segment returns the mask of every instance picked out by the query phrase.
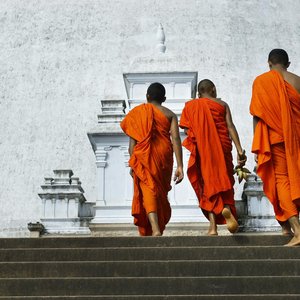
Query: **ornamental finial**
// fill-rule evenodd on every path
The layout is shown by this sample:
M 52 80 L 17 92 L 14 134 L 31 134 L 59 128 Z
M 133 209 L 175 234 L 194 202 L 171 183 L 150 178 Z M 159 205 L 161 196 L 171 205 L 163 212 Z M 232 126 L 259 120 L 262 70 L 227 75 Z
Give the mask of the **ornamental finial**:
M 163 27 L 161 23 L 160 23 L 158 28 L 157 35 L 158 43 L 156 47 L 159 51 L 159 52 L 164 53 L 166 51 L 165 40 L 165 35 Z

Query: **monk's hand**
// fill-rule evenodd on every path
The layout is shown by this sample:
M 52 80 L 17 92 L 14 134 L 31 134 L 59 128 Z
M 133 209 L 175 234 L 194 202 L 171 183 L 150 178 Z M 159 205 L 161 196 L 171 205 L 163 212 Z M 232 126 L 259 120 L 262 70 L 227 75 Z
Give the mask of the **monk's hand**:
M 177 167 L 176 171 L 175 172 L 174 179 L 172 179 L 176 182 L 174 183 L 177 184 L 179 183 L 183 180 L 184 176 L 183 168 L 181 167 Z
M 238 152 L 237 159 L 237 164 L 238 166 L 243 167 L 245 164 L 247 160 L 247 158 L 245 150 L 242 150 L 242 152 Z

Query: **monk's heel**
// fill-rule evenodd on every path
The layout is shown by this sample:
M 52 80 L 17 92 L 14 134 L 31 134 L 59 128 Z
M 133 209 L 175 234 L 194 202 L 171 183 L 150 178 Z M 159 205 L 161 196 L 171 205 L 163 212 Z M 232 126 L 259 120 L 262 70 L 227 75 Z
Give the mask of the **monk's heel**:
M 228 208 L 224 208 L 222 212 L 222 214 L 225 219 L 227 226 L 228 231 L 232 233 L 236 233 L 238 230 L 238 223 L 231 212 Z

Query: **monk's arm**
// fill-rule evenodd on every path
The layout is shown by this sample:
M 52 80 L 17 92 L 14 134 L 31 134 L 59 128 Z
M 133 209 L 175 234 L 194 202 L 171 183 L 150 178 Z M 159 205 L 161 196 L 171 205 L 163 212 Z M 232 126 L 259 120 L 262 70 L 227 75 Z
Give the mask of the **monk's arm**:
M 128 149 L 130 156 L 132 156 L 133 150 L 136 144 L 137 144 L 136 140 L 130 137 L 129 142 L 129 149 Z
M 181 141 L 179 131 L 177 116 L 174 114 L 172 117 L 170 132 L 172 140 L 173 147 L 177 163 L 177 168 L 175 172 L 175 176 L 174 180 L 176 181 L 176 184 L 182 181 L 184 176 L 183 171 L 183 167 L 182 150 Z
M 253 135 L 255 132 L 255 130 L 258 123 L 260 119 L 258 117 L 254 116 L 253 117 Z M 257 164 L 258 162 L 258 157 L 256 153 L 254 156 L 254 159 Z
M 238 156 L 238 157 L 237 161 L 238 165 L 244 165 L 247 159 L 245 152 L 242 148 L 239 137 L 238 133 L 234 124 L 232 118 L 229 106 L 226 103 L 226 121 L 229 132 L 229 134 L 234 143 L 237 150 Z
M 259 120 L 259 118 L 255 116 L 253 116 L 253 134 L 255 131 L 255 129 Z
M 130 156 L 131 157 L 133 153 L 133 150 L 135 146 L 137 143 L 138 142 L 134 139 L 130 137 L 129 140 L 129 149 L 128 149 Z M 130 167 L 130 174 L 133 178 L 133 171 Z

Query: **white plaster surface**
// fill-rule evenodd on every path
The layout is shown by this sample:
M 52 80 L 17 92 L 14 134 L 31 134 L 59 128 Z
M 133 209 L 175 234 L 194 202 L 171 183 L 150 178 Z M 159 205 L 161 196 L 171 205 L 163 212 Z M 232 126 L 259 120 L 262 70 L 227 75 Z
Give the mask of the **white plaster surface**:
M 215 82 L 220 96 L 231 105 L 233 117 L 249 157 L 248 168 L 254 168 L 250 152 L 252 133 L 251 117 L 248 112 L 252 82 L 256 75 L 267 70 L 267 54 L 273 48 L 282 47 L 288 51 L 292 63 L 290 70 L 300 74 L 300 22 L 300 1 L 290 0 L 253 0 L 249 1 L 231 0 L 171 0 L 167 1 L 151 0 L 0 0 L 0 235 L 14 236 L 27 234 L 27 223 L 39 220 L 41 213 L 41 203 L 37 194 L 45 176 L 51 175 L 52 169 L 71 169 L 81 179 L 87 201 L 96 202 L 96 168 L 94 154 L 87 135 L 91 128 L 96 127 L 101 99 L 127 99 L 122 73 L 198 71 L 198 79 L 209 78 Z M 159 22 L 163 25 L 166 38 L 166 53 L 159 53 L 156 48 L 157 40 L 156 35 Z M 237 199 L 241 197 L 240 189 L 236 195 Z

